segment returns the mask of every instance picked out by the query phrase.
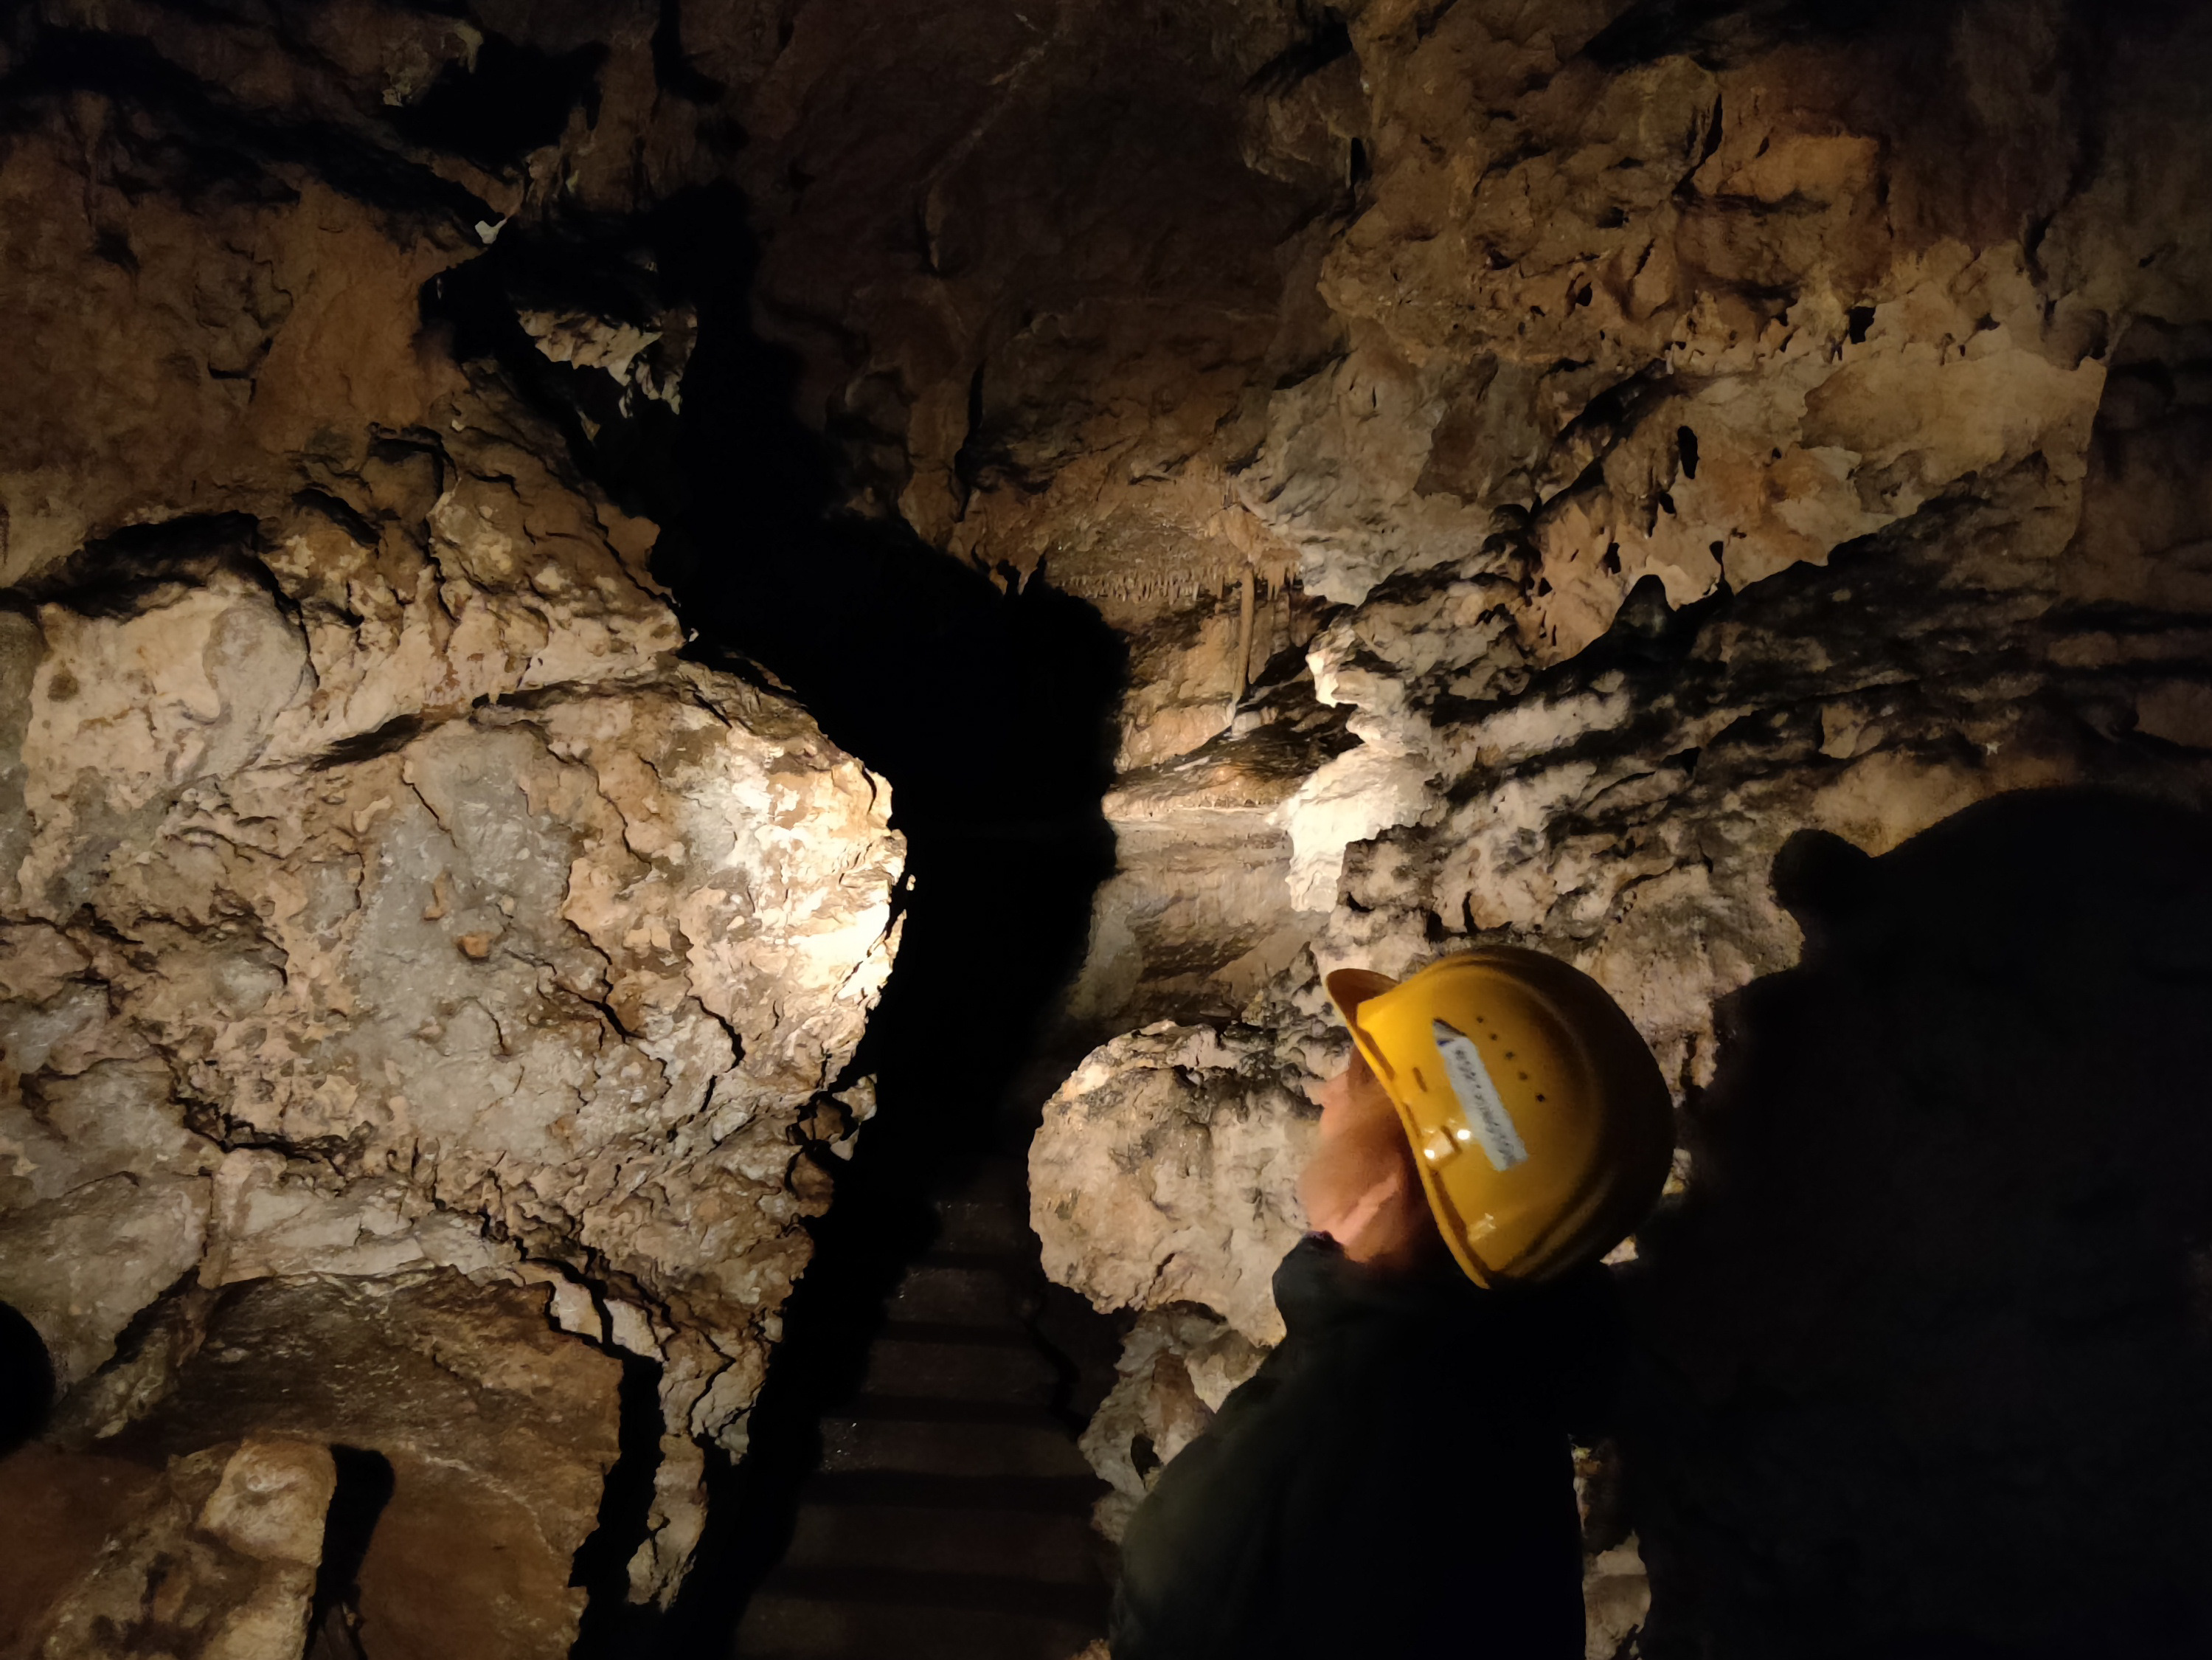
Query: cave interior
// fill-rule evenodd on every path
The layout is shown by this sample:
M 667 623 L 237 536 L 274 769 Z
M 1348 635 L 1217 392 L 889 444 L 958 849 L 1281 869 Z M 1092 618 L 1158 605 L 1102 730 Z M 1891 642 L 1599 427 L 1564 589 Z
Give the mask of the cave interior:
M 1673 1093 L 1678 1151 L 1659 1209 L 1607 1260 L 1632 1338 L 1617 1401 L 1575 1453 L 1588 1660 L 2190 1660 L 2212 1643 L 2212 5 L 2172 0 L 26 0 L 0 26 L 0 1660 L 1103 1660 L 1119 1537 L 1146 1493 L 1285 1335 L 1270 1276 L 1300 1236 L 1315 1085 L 1348 1055 L 1322 977 L 1509 943 L 1573 963 L 1628 1012 Z

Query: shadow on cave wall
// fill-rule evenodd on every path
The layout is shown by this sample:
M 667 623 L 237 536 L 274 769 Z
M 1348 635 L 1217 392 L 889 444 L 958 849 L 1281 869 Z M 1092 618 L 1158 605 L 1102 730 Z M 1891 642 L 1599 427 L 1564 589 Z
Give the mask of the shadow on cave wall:
M 55 1377 L 51 1355 L 33 1324 L 13 1305 L 0 1302 L 0 1458 L 33 1440 L 46 1426 L 55 1394 Z
M 1802 966 L 1755 982 L 1724 1006 L 1722 1070 L 1688 1117 L 1695 1175 L 1681 1210 L 1648 1229 L 1632 1286 L 1650 1354 L 1623 1438 L 1656 1600 L 1644 1647 L 1654 1660 L 1686 1657 L 2202 1655 L 2212 1650 L 2205 1491 L 2212 1486 L 2212 823 L 2149 801 L 2069 792 L 2004 797 L 1969 810 L 1875 860 L 1831 836 L 1801 833 L 1778 860 L 1775 886 L 1808 936 Z
M 611 1482 L 600 1541 L 586 1549 L 594 1590 L 578 1654 L 669 1657 L 725 1652 L 747 1596 L 783 1552 L 799 1485 L 820 1457 L 816 1425 L 825 1406 L 856 1391 L 886 1295 L 936 1226 L 927 1200 L 986 1156 L 1023 1149 L 1041 1104 L 1039 1050 L 1053 1001 L 1085 948 L 1091 891 L 1113 867 L 1113 837 L 1102 813 L 1126 659 L 1121 642 L 1089 605 L 1039 582 L 995 581 L 919 541 L 905 526 L 840 514 L 829 447 L 794 417 L 795 359 L 759 338 L 750 310 L 757 252 L 735 192 L 712 189 L 676 199 L 638 222 L 501 239 L 494 252 L 441 278 L 425 296 L 426 314 L 465 361 L 494 358 L 540 412 L 561 423 L 581 465 L 626 508 L 663 526 L 653 560 L 702 660 L 757 678 L 762 667 L 790 688 L 833 739 L 891 782 L 895 825 L 908 838 L 902 939 L 893 972 L 850 1075 L 877 1077 L 879 1107 L 848 1164 L 833 1164 L 835 1201 L 814 1229 L 817 1252 L 791 1300 L 744 1460 L 718 1475 L 697 1568 L 667 1617 L 621 1605 L 627 1550 L 642 1538 L 657 1426 L 644 1423 Z M 555 302 L 647 322 L 665 305 L 696 306 L 698 337 L 684 376 L 681 417 L 644 399 L 623 408 L 611 381 L 544 358 L 514 320 L 518 306 Z

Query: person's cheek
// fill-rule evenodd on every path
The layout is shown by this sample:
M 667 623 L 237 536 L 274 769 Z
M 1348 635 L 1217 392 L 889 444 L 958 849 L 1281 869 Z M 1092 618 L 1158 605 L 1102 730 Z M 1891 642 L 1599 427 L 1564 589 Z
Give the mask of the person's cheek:
M 1323 1130 L 1310 1150 L 1298 1181 L 1298 1196 L 1305 1214 L 1305 1225 L 1312 1231 L 1328 1232 L 1340 1208 L 1340 1138 L 1329 1134 L 1325 1120 Z
M 1322 1137 L 1328 1138 L 1336 1133 L 1350 1106 L 1350 1091 L 1347 1074 L 1340 1073 L 1311 1089 L 1310 1097 L 1322 1109 L 1319 1129 Z

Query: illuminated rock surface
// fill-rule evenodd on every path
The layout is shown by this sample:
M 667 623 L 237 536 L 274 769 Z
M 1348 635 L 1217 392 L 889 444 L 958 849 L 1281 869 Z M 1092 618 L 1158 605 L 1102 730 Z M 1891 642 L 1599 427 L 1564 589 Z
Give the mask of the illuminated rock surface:
M 293 10 L 48 3 L 0 44 L 14 104 L 0 171 L 0 1294 L 39 1328 L 67 1392 L 40 1488 L 112 1494 L 115 1539 L 189 1538 L 209 1558 L 203 1627 L 284 1578 L 232 1561 L 193 1498 L 266 1437 L 308 1446 L 367 1435 L 339 1407 L 276 1411 L 279 1356 L 213 1335 L 272 1298 L 362 1352 L 415 1353 L 409 1321 L 459 1320 L 562 1404 L 542 1444 L 469 1444 L 451 1512 L 530 1470 L 533 1615 L 514 1653 L 559 1653 L 581 1602 L 556 1570 L 589 1532 L 618 1442 L 617 1359 L 649 1369 L 665 1434 L 625 1574 L 630 1595 L 672 1592 L 700 1528 L 705 1448 L 743 1444 L 793 1280 L 828 1197 L 802 1142 L 842 1150 L 873 1097 L 838 1089 L 890 963 L 901 866 L 886 792 L 795 701 L 724 656 L 688 661 L 669 584 L 746 548 L 765 615 L 802 560 L 770 500 L 774 454 L 742 423 L 714 428 L 733 479 L 687 460 L 676 440 L 760 379 L 836 459 L 837 507 L 923 559 L 988 574 L 1012 605 L 1075 596 L 1128 653 L 1121 719 L 1103 743 L 1119 866 L 1099 889 L 1062 1036 L 1097 1047 L 1045 1109 L 1031 1214 L 1048 1264 L 1102 1307 L 1136 1311 L 1118 1384 L 1085 1443 L 1124 1513 L 1278 1329 L 1265 1294 L 1271 1262 L 1294 1237 L 1304 1079 L 1340 1055 L 1320 974 L 1355 962 L 1394 972 L 1474 940 L 1512 940 L 1575 961 L 1628 1007 L 1686 1104 L 1680 1231 L 1638 1269 L 1639 1319 L 1686 1393 L 1649 1392 L 1627 1444 L 1591 1464 L 1593 1652 L 1627 1641 L 1651 1592 L 1613 1489 L 1646 1479 L 1639 1517 L 1655 1563 L 1651 1651 L 1767 1655 L 1875 1642 L 1952 1608 L 1909 1559 L 1948 1517 L 1974 1550 L 1928 1552 L 1996 1643 L 2058 1537 L 2005 1531 L 1987 1481 L 1942 1488 L 1963 1508 L 1829 1571 L 1826 1528 L 1881 1531 L 1887 1516 L 1844 1473 L 1926 1470 L 1973 1429 L 1836 1433 L 1808 1403 L 1834 1356 L 1804 1333 L 1753 1341 L 1799 1286 L 1821 1285 L 1818 1253 L 1729 1207 L 1729 1162 L 1824 1217 L 1844 1198 L 1787 1159 L 1761 1162 L 1717 1104 L 1784 1087 L 1751 1063 L 1764 988 L 1873 879 L 1813 829 L 1869 855 L 2007 791 L 2083 784 L 2202 805 L 2212 748 L 2212 32 L 2200 7 L 1561 3 L 475 5 L 449 17 L 374 3 Z M 2050 1480 L 2052 1501 L 2120 1490 L 2096 1472 L 2166 1466 L 2185 1480 L 2201 1450 L 2157 1442 L 2165 1394 L 2117 1404 L 2091 1386 L 2144 1369 L 2114 1337 L 2059 1394 L 2090 1415 L 2139 1425 Z M 803 596 L 774 617 L 810 632 L 848 704 L 915 698 L 906 679 L 866 679 L 873 635 Z M 2122 824 L 2173 915 L 2194 917 L 2178 843 Z M 432 1396 L 395 1396 L 393 1538 Z M 1992 1468 L 2027 1468 L 2042 1419 L 1997 1414 Z M 1778 1511 L 1758 1472 L 1784 1465 L 1827 1507 Z M 2109 1217 L 2131 1201 L 2029 1181 L 2038 1201 Z M 930 715 L 956 750 L 985 712 L 956 690 Z M 2112 960 L 2196 961 L 2116 921 Z M 357 1607 L 371 1624 L 401 1568 L 365 1559 Z M 1855 1334 L 1902 1367 L 1905 1316 Z M 2077 1260 L 2140 1264 L 2112 1225 Z
M 656 532 L 581 479 L 554 430 L 422 329 L 422 285 L 484 245 L 421 150 L 371 149 L 354 96 L 398 64 L 474 49 L 475 28 L 368 9 L 313 52 L 299 42 L 132 14 L 194 81 L 27 97 L 0 167 L 9 223 L 0 291 L 15 321 L 0 454 L 7 576 L 0 777 L 0 986 L 8 1063 L 0 1128 L 0 1295 L 32 1319 L 52 1355 L 67 1436 L 90 1452 L 156 1434 L 162 1456 L 202 1458 L 192 1438 L 283 1433 L 385 1450 L 399 1485 L 362 1592 L 377 1653 L 563 1653 L 584 1596 L 568 1584 L 614 1455 L 619 1355 L 649 1367 L 665 1431 L 629 1580 L 640 1597 L 671 1593 L 699 1534 L 707 1447 L 737 1449 L 827 1183 L 803 1147 L 848 1134 L 855 1112 L 831 1099 L 890 964 L 901 852 L 884 784 L 834 747 L 787 696 L 675 658 L 683 635 L 645 562 Z M 365 1377 L 314 1408 L 281 1383 L 283 1355 L 220 1337 L 275 1286 L 399 1348 L 432 1343 L 408 1311 L 458 1324 L 493 1390 L 538 1365 L 562 1377 L 573 1435 L 474 1448 L 437 1393 L 446 1371 Z M 410 1583 L 453 1577 L 475 1549 L 508 1552 L 497 1641 L 401 1637 Z M 105 59 L 62 28 L 32 32 L 52 75 L 100 80 Z M 217 1371 L 228 1426 L 185 1414 Z M 232 172 L 175 143 L 188 131 L 230 146 Z M 319 112 L 314 131 L 284 130 L 262 99 Z

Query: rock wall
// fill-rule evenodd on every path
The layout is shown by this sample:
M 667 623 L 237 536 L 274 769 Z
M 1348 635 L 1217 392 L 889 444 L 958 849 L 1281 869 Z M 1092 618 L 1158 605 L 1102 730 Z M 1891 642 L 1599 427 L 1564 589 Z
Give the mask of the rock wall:
M 197 1654 L 273 1656 L 301 1652 L 308 1639 L 307 1617 L 323 1547 L 324 1517 L 336 1487 L 332 1454 L 324 1445 L 270 1438 L 210 1447 L 178 1460 L 122 1514 L 108 1519 L 111 1560 L 61 1598 L 40 1652 L 52 1655 L 110 1655 L 149 1642 Z
M 482 252 L 526 191 L 495 132 L 453 124 L 454 76 L 538 73 L 556 56 L 459 21 L 375 7 L 254 21 L 144 9 L 18 15 L 1 179 L 0 298 L 14 321 L 0 422 L 0 1294 L 38 1328 L 64 1393 L 53 1434 L 94 1471 L 122 1447 L 198 1472 L 216 1441 L 270 1435 L 383 1450 L 398 1472 L 389 1550 L 366 1592 L 374 1653 L 454 1651 L 409 1608 L 498 1540 L 514 1578 L 477 1652 L 565 1653 L 585 1595 L 568 1583 L 615 1456 L 621 1355 L 648 1369 L 662 1421 L 650 1515 L 628 1522 L 631 1595 L 672 1595 L 700 1532 L 708 1449 L 744 1450 L 746 1419 L 830 1183 L 815 1154 L 842 1148 L 872 1102 L 846 1070 L 891 962 L 902 853 L 886 789 L 772 684 L 679 660 L 684 635 L 647 565 L 657 527 L 620 510 L 580 472 L 561 435 L 431 318 L 442 273 Z M 457 1371 L 547 1420 L 544 1443 L 482 1438 L 441 1392 Z M 635 341 L 607 364 L 674 400 L 676 370 Z M 295 1385 L 305 1334 L 328 1329 L 317 1368 L 362 1370 L 347 1388 Z M 130 1591 L 105 1579 L 43 1614 L 64 1652 L 80 1608 Z M 594 362 L 595 344 L 545 324 L 549 358 Z M 268 1298 L 297 1304 L 270 1333 Z
M 1171 1019 L 1099 1048 L 1050 1104 L 1033 1154 L 1034 1219 L 1055 1274 L 1106 1308 L 1139 1309 L 1121 1385 L 1091 1433 L 1112 1526 L 1158 1461 L 1196 1432 L 1224 1335 L 1263 1345 L 1275 1335 L 1247 1291 L 1297 1222 L 1273 1213 L 1241 1149 L 1301 1133 L 1297 1076 L 1335 1061 L 1318 975 L 1353 963 L 1396 974 L 1466 942 L 1534 944 L 1591 971 L 1627 1006 L 1692 1109 L 1728 1063 L 1725 1018 L 1739 991 L 1799 960 L 1786 842 L 1813 830 L 1879 856 L 1990 796 L 2075 784 L 2203 806 L 2203 376 L 2212 271 L 2172 181 L 2204 177 L 2212 141 L 2183 88 L 2212 45 L 2200 16 L 2166 13 L 2109 36 L 2082 10 L 1962 6 L 1830 34 L 1777 7 L 1690 25 L 1660 8 L 1357 8 L 1334 56 L 1289 92 L 1254 81 L 1269 134 L 1292 129 L 1292 98 L 1322 112 L 1296 130 L 1347 162 L 1348 204 L 1310 230 L 1335 344 L 1315 368 L 1248 392 L 1244 425 L 1189 452 L 1182 474 L 1214 467 L 1241 545 L 1325 604 L 1303 653 L 1235 680 L 1214 737 L 1127 775 L 1112 798 L 1124 868 L 1103 894 L 1077 1015 Z M 1785 1399 L 1824 1387 L 1761 1348 L 1774 1305 L 1799 1293 L 1772 1275 L 1718 1314 L 1712 1291 L 1748 1268 L 1717 1244 L 1662 1256 L 1632 1281 L 1650 1351 L 1702 1380 L 1634 1445 L 1666 1574 L 1656 1617 L 1609 1452 L 1589 1466 L 1590 1652 L 1808 1652 L 1947 1620 L 2011 1642 L 2109 1610 L 2059 1559 L 2058 1523 L 2006 1522 L 1917 1430 L 1884 1444 L 1760 1441 L 1806 1480 L 1852 1490 L 1860 1528 L 1891 1528 L 1853 1468 L 1916 1458 L 1953 1505 L 1933 1527 L 2018 1547 L 1930 1550 L 1955 1571 L 1942 1587 L 1893 1562 L 1844 1579 L 1778 1564 L 1850 1529 L 1742 1500 L 1775 1468 L 1718 1448 L 1759 1418 L 1702 1369 L 1717 1341 Z M 1690 1134 L 1667 1209 L 1764 1254 L 1725 1221 L 1737 1190 L 1703 1188 Z M 1200 1049 L 1273 1031 L 1286 1068 L 1258 1079 Z M 2054 1595 L 2041 1626 L 2002 1616 L 2048 1560 Z M 1198 1240 L 1249 1238 L 1250 1262 L 1209 1277 Z M 2002 1302 L 1982 1280 L 1956 1288 L 1976 1331 Z M 2066 850 L 2043 879 L 2057 905 L 2084 871 Z M 1174 1090 L 1153 1081 L 1168 1043 L 1190 1051 Z M 2048 1422 L 2010 1444 L 2056 1444 L 2071 1433 Z M 1964 1364 L 1948 1392 L 1998 1387 Z M 1100 1227 L 1118 1204 L 1146 1225 Z

